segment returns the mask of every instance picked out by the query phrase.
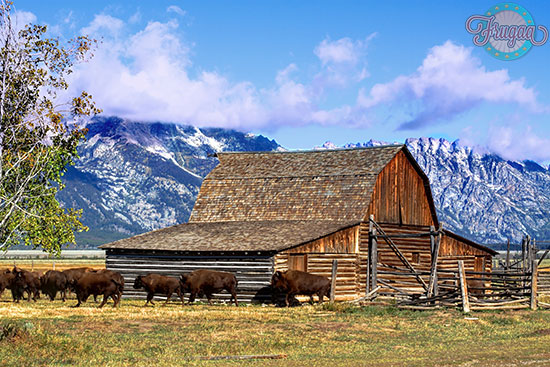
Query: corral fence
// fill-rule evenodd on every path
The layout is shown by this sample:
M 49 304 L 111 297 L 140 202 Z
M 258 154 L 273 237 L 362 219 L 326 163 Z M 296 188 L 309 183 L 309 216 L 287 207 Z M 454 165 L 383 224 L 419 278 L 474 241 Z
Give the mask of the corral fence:
M 391 298 L 399 308 L 422 310 L 446 307 L 459 307 L 465 312 L 476 310 L 550 308 L 550 268 L 538 268 L 550 251 L 545 251 L 541 256 L 537 256 L 538 252 L 535 242 L 527 236 L 522 241 L 523 250 L 519 259 L 512 261 L 509 254 L 500 267 L 496 267 L 491 271 L 474 271 L 465 268 L 464 260 L 438 262 L 439 248 L 441 240 L 442 228 L 436 229 L 431 227 L 429 232 L 422 233 L 391 235 L 386 234 L 381 226 L 371 216 L 369 232 L 369 253 L 367 267 L 367 284 L 365 296 L 356 301 L 381 301 Z M 404 255 L 393 240 L 397 238 L 415 237 L 430 237 L 431 263 L 430 269 L 415 267 Z M 399 266 L 380 261 L 378 257 L 378 243 L 383 240 L 401 262 Z

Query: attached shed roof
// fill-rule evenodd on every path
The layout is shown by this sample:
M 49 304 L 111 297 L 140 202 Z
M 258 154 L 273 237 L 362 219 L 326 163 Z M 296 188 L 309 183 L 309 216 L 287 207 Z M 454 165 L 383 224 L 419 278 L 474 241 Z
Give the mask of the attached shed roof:
M 457 240 L 476 248 L 486 252 L 493 256 L 497 255 L 499 253 L 498 252 L 486 246 L 484 246 L 468 239 L 453 232 L 449 230 L 445 229 L 443 230 L 444 234 Z
M 276 252 L 291 248 L 320 238 L 346 228 L 360 224 L 352 222 L 313 221 L 280 221 L 242 222 L 230 222 L 190 223 L 177 225 L 153 231 L 100 246 L 100 248 L 105 249 L 150 250 L 204 252 L 212 251 L 241 252 L 247 251 Z
M 239 221 L 302 220 L 360 221 L 365 219 L 377 177 L 382 170 L 395 156 L 399 151 L 408 149 L 403 145 L 390 145 L 378 147 L 355 149 L 325 150 L 298 152 L 259 152 L 217 153 L 220 163 L 204 180 L 190 218 L 188 222 Z

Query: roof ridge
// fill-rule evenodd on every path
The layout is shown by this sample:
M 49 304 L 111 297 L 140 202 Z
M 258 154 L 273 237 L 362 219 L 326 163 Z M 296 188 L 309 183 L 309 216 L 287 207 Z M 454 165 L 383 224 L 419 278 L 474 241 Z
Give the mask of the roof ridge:
M 400 147 L 405 146 L 404 142 L 403 144 L 392 144 L 376 146 L 368 147 L 354 147 L 346 148 L 324 149 L 315 149 L 301 150 L 279 151 L 227 151 L 217 152 L 212 155 L 216 156 L 219 154 L 223 155 L 230 154 L 279 154 L 295 154 L 316 153 L 333 152 L 361 150 L 380 149 L 385 148 Z

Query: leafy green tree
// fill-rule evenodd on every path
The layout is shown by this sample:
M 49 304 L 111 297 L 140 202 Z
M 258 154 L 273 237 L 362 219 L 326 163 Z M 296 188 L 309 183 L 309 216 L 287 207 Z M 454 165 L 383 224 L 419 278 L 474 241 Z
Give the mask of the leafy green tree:
M 58 255 L 63 245 L 75 242 L 74 232 L 88 230 L 80 221 L 81 210 L 62 208 L 54 195 L 64 187 L 61 178 L 68 165 L 72 165 L 77 157 L 77 146 L 87 131 L 81 127 L 83 117 L 100 112 L 95 106 L 90 95 L 85 92 L 69 101 L 62 103 L 58 94 L 69 87 L 65 76 L 70 74 L 75 63 L 86 60 L 97 41 L 84 36 L 72 39 L 63 47 L 57 39 L 46 38 L 46 26 L 28 25 L 17 31 L 13 23 L 12 2 L 0 0 L 0 244 L 0 249 L 4 250 L 16 244 L 25 244 Z

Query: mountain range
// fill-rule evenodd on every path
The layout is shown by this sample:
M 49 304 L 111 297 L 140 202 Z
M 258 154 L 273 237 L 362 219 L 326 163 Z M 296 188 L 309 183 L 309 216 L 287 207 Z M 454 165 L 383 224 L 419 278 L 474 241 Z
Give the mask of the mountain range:
M 217 165 L 217 159 L 210 154 L 220 151 L 265 151 L 284 150 L 278 143 L 265 137 L 222 128 L 200 128 L 169 123 L 145 123 L 129 121 L 114 117 L 97 117 L 87 124 L 87 140 L 79 146 L 80 159 L 64 175 L 65 188 L 57 195 L 63 206 L 83 209 L 82 221 L 91 230 L 77 235 L 78 247 L 94 247 L 100 244 L 187 221 L 203 179 Z M 550 238 L 550 171 L 532 161 L 508 161 L 496 155 L 480 153 L 469 147 L 442 139 L 426 138 L 405 140 L 406 145 L 430 179 L 435 205 L 441 222 L 449 229 L 481 243 L 493 243 L 502 242 L 509 238 L 517 242 L 525 233 L 537 238 Z M 347 144 L 343 148 L 381 145 L 386 143 L 371 140 L 363 143 Z M 321 148 L 338 148 L 327 141 Z

